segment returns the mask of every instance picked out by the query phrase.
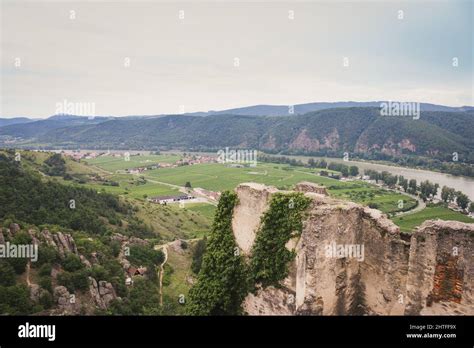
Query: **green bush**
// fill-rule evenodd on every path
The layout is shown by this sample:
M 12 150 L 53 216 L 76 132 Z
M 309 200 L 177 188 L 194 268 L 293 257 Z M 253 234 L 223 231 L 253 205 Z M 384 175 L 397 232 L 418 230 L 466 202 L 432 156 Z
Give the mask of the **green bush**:
M 77 255 L 70 253 L 68 253 L 65 258 L 62 262 L 63 267 L 66 271 L 71 272 L 77 271 L 83 268 L 84 268 L 84 266 L 81 261 L 79 257 Z
M 50 276 L 51 274 L 52 269 L 52 265 L 49 263 L 44 263 L 39 269 L 38 274 L 41 276 Z
M 89 287 L 89 282 L 88 278 L 89 274 L 87 270 L 80 270 L 75 272 L 63 272 L 59 274 L 57 278 L 58 284 L 66 287 L 70 292 L 74 292 L 77 290 L 87 290 Z
M 40 296 L 39 301 L 39 302 L 43 307 L 45 309 L 50 309 L 53 305 L 53 297 L 50 292 L 45 292 Z
M 4 260 L 0 260 L 0 285 L 3 286 L 11 286 L 15 284 L 15 278 L 16 280 L 15 271 L 11 264 Z
M 38 248 L 38 259 L 37 261 L 32 263 L 32 266 L 36 268 L 41 266 L 44 264 L 51 264 L 56 262 L 60 259 L 58 253 L 54 247 L 47 245 L 40 245 Z
M 28 287 L 25 285 L 18 285 L 5 287 L 0 286 L 0 313 L 3 315 L 26 315 L 30 314 L 35 311 L 30 299 L 30 293 Z
M 53 291 L 52 286 L 52 280 L 51 276 L 41 276 L 38 283 L 41 287 L 42 288 L 51 292 Z

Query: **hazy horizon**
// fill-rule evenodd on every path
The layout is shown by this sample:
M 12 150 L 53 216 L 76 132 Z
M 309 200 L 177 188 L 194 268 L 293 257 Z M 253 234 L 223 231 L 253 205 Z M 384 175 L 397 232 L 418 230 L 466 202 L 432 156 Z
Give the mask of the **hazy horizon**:
M 202 110 L 190 111 L 183 114 L 177 113 L 169 113 L 157 114 L 159 113 L 142 114 L 116 115 L 100 114 L 92 115 L 95 117 L 151 117 L 155 116 L 178 115 L 185 115 L 198 113 L 203 112 L 203 113 L 210 112 L 217 112 L 234 109 L 238 109 L 256 106 L 283 106 L 281 107 L 318 103 L 349 103 L 353 102 L 358 103 L 387 102 L 390 100 L 374 100 L 360 101 L 348 100 L 346 101 L 321 101 L 309 102 L 297 104 L 261 104 L 247 105 L 230 108 Z M 24 118 L 34 119 L 38 120 L 45 119 L 55 116 L 81 116 L 86 117 L 89 115 L 78 115 L 72 114 L 65 113 L 61 114 L 53 114 L 44 116 L 24 115 L 16 115 L 4 116 L 0 114 L 0 118 L 8 119 L 11 118 Z M 420 104 L 429 104 L 456 108 L 457 107 L 474 107 L 474 105 L 450 105 L 430 103 L 420 102 Z M 411 102 L 409 101 L 402 101 L 405 102 Z M 398 101 L 392 100 L 394 102 Z

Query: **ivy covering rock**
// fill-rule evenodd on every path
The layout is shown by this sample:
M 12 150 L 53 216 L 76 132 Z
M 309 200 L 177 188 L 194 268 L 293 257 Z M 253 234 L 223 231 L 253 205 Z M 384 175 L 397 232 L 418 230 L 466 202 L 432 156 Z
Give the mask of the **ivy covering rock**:
M 302 220 L 304 212 L 309 206 L 311 200 L 300 193 L 282 194 L 284 193 L 276 193 L 271 200 L 269 209 L 262 217 L 259 231 L 257 233 L 255 243 L 252 250 L 252 255 L 250 263 L 250 271 L 252 282 L 265 287 L 272 285 L 276 285 L 288 275 L 288 264 L 295 258 L 296 253 L 287 249 L 286 244 L 289 240 L 300 235 L 303 227 Z

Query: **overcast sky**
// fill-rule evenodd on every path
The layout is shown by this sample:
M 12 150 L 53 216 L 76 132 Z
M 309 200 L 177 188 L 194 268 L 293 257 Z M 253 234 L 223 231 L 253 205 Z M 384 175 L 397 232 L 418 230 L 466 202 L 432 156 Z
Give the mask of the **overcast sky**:
M 145 115 L 215 110 L 259 104 L 289 105 L 319 101 L 360 101 L 387 100 L 427 102 L 454 106 L 473 105 L 473 1 L 465 1 L 386 2 L 334 1 L 290 2 L 225 2 L 92 1 L 84 3 L 61 1 L 16 1 L 1 0 L 1 117 L 25 116 L 45 117 L 55 113 L 57 105 L 65 100 L 74 103 L 95 103 L 95 115 Z M 458 66 L 453 67 L 453 58 L 457 58 Z

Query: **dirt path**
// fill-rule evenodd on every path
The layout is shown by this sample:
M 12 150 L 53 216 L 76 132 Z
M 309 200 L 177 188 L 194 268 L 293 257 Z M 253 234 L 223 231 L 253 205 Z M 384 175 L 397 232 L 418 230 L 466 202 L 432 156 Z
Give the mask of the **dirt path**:
M 89 166 L 101 172 L 109 175 L 113 175 L 114 173 L 101 168 L 96 165 L 92 165 L 86 164 Z
M 164 260 L 160 266 L 159 286 L 160 300 L 160 306 L 163 306 L 163 286 L 164 266 L 166 263 L 168 259 L 168 245 L 166 244 L 161 247 L 165 258 L 164 259 Z
M 159 286 L 160 302 L 160 306 L 164 305 L 163 304 L 163 285 L 164 269 L 164 265 L 167 263 L 168 259 L 168 248 L 169 244 L 173 243 L 176 241 L 172 241 L 165 244 L 160 245 L 156 245 L 154 248 L 156 250 L 162 250 L 164 254 L 164 260 L 160 266 Z M 188 243 L 199 240 L 201 238 L 191 238 L 193 239 L 183 240 L 185 239 L 182 240 Z
M 26 266 L 26 282 L 28 287 L 31 287 L 30 274 L 30 262 L 29 260 Z
M 420 211 L 424 210 L 426 207 L 426 203 L 419 197 L 414 195 L 408 194 L 408 193 L 396 190 L 392 190 L 395 192 L 405 195 L 414 199 L 418 201 L 418 205 L 414 208 L 404 212 L 399 212 L 394 215 L 397 216 L 403 216 L 413 214 Z
M 170 187 L 175 188 L 181 191 L 182 192 L 186 192 L 186 190 L 185 188 L 181 186 L 168 183 L 159 181 L 152 179 L 148 176 L 146 175 L 142 175 L 145 179 L 153 183 L 155 183 L 163 185 Z

